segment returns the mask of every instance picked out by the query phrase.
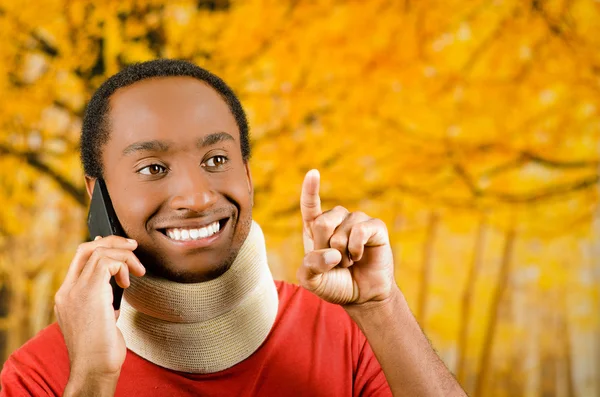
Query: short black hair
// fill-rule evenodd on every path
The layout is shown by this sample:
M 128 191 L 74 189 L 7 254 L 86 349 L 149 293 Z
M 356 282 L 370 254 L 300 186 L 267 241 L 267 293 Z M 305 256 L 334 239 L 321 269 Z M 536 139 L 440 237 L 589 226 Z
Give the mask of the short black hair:
M 149 78 L 166 77 L 178 77 L 185 76 L 194 78 L 204 82 L 217 91 L 227 104 L 233 115 L 239 128 L 242 157 L 244 161 L 248 161 L 250 157 L 249 129 L 245 113 L 239 100 L 232 90 L 222 79 L 208 71 L 188 61 L 173 59 L 159 59 L 130 65 L 109 78 L 96 90 L 86 108 L 82 125 L 80 152 L 85 175 L 90 177 L 101 178 L 103 174 L 103 170 L 101 157 L 103 145 L 109 140 L 109 123 L 110 97 L 119 89 Z

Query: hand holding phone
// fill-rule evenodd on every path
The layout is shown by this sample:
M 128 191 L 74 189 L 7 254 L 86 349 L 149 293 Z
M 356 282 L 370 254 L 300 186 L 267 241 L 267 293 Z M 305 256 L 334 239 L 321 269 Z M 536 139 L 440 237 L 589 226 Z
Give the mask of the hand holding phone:
M 80 244 L 72 260 L 64 281 L 55 296 L 55 312 L 69 353 L 71 374 L 65 393 L 69 390 L 74 394 L 86 395 L 87 391 L 96 391 L 106 387 L 114 391 L 126 353 L 126 345 L 122 334 L 116 325 L 119 304 L 123 289 L 128 287 L 130 283 L 129 275 L 142 276 L 146 271 L 134 252 L 138 244 L 135 240 L 127 239 L 118 223 L 107 195 L 103 195 L 103 182 L 97 182 L 94 190 L 88 225 L 92 236 L 105 236 L 99 239 Z
M 111 235 L 126 237 L 114 210 L 105 182 L 100 178 L 96 180 L 93 192 L 88 215 L 88 227 L 90 238 L 94 240 L 97 236 L 104 237 Z M 113 276 L 110 281 L 113 291 L 113 306 L 115 310 L 119 310 L 123 293 L 123 289 L 117 283 Z

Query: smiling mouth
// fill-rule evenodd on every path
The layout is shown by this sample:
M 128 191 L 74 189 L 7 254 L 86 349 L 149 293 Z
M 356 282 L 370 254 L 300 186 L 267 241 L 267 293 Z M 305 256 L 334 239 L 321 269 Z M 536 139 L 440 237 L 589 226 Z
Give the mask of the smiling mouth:
M 227 223 L 228 218 L 225 218 L 211 223 L 202 227 L 169 228 L 161 229 L 158 230 L 170 239 L 176 241 L 190 241 L 199 240 L 211 237 L 221 231 Z

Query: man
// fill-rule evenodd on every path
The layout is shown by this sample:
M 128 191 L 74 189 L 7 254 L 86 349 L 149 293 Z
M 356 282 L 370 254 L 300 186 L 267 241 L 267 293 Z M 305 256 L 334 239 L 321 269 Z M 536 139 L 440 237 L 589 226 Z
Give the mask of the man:
M 129 239 L 111 236 L 80 244 L 56 298 L 57 323 L 49 326 L 10 357 L 2 372 L 2 395 L 128 396 L 173 395 L 348 396 L 429 395 L 465 395 L 436 355 L 419 328 L 393 278 L 393 259 L 385 224 L 362 213 L 350 213 L 342 206 L 323 213 L 319 198 L 319 173 L 314 169 L 306 175 L 301 195 L 305 256 L 297 274 L 303 288 L 273 280 L 267 265 L 263 234 L 251 215 L 253 187 L 248 160 L 250 153 L 247 121 L 238 99 L 221 79 L 188 62 L 171 60 L 157 60 L 128 67 L 105 82 L 94 95 L 86 110 L 82 131 L 81 150 L 88 192 L 91 196 L 96 178 L 104 179 L 120 222 Z M 113 310 L 110 277 L 126 290 L 120 313 Z

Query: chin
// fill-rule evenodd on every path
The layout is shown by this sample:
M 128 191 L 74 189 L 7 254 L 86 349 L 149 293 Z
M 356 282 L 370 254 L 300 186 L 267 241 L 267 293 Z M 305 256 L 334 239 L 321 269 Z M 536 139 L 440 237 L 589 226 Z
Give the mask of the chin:
M 223 265 L 225 266 L 220 266 L 207 270 L 196 270 L 164 269 L 159 270 L 155 275 L 177 283 L 199 283 L 209 281 L 219 277 L 229 269 L 230 265 Z
M 142 261 L 143 264 L 147 263 L 146 267 L 149 274 L 175 282 L 182 283 L 197 283 L 209 281 L 218 278 L 230 268 L 236 258 L 238 250 L 232 251 L 226 258 L 221 260 L 215 265 L 199 268 L 192 265 L 183 267 L 163 258 L 151 260 Z

